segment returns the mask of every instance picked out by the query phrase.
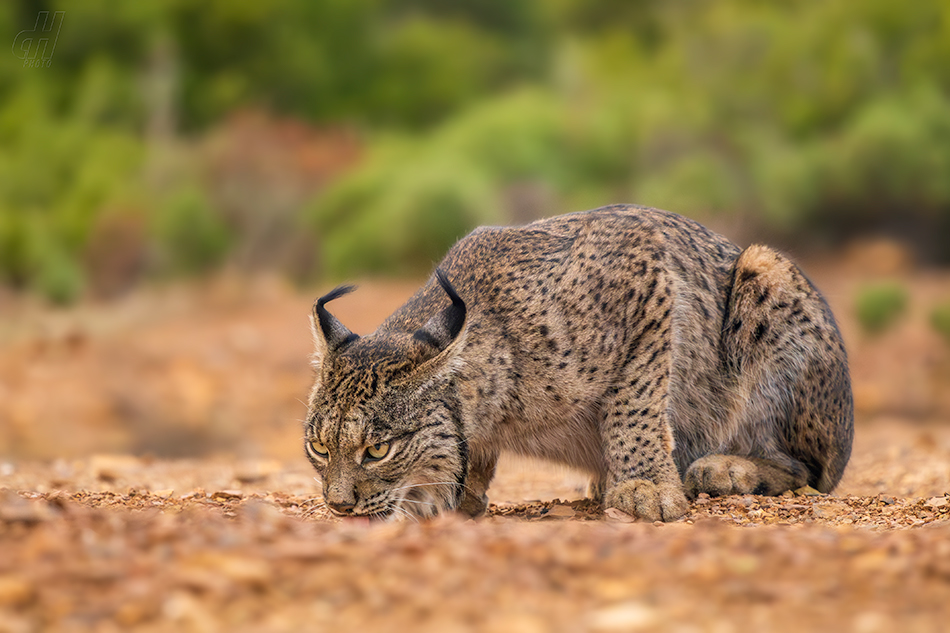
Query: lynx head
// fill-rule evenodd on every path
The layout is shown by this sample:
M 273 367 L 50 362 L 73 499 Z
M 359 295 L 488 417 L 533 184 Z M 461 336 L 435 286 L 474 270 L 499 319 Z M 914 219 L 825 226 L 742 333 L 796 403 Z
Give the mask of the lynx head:
M 440 270 L 435 275 L 452 304 L 433 314 L 423 327 L 412 333 L 380 332 L 364 337 L 356 336 L 324 308 L 326 303 L 354 290 L 349 286 L 337 288 L 315 302 L 311 321 L 316 349 L 313 362 L 316 375 L 305 423 L 305 451 L 322 480 L 324 498 L 329 509 L 338 516 L 366 516 L 384 520 L 402 515 L 426 517 L 457 507 L 462 498 L 468 457 L 459 411 L 459 404 L 454 377 L 460 362 L 459 351 L 464 345 L 466 306 Z

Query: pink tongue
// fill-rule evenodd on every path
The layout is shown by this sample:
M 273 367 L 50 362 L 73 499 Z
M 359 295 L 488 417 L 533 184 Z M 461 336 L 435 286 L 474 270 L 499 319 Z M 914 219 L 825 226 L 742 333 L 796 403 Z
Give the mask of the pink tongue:
M 353 516 L 351 517 L 344 517 L 343 521 L 348 524 L 353 525 L 370 525 L 370 518 L 367 516 Z

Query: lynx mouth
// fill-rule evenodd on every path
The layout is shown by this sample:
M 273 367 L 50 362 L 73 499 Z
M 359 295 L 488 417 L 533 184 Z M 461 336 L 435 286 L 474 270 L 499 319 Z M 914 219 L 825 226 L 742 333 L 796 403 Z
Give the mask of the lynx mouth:
M 355 514 L 339 515 L 343 522 L 352 525 L 366 525 L 384 523 L 392 520 L 395 514 L 395 509 L 390 509 L 370 514 Z

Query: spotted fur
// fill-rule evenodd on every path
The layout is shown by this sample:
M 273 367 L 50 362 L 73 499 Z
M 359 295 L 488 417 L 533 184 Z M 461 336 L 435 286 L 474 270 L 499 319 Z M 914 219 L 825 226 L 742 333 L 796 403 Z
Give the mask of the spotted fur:
M 674 520 L 686 513 L 687 495 L 749 493 L 774 495 L 807 484 L 826 492 L 837 484 L 849 458 L 853 434 L 853 407 L 846 353 L 830 309 L 815 287 L 788 258 L 765 246 L 738 247 L 693 221 L 662 211 L 631 206 L 613 206 L 508 228 L 481 228 L 456 243 L 427 284 L 368 337 L 356 337 L 328 312 L 324 304 L 350 289 L 339 289 L 316 302 L 313 316 L 316 372 L 305 429 L 308 456 L 322 478 L 325 501 L 338 514 L 427 517 L 449 509 L 476 515 L 484 511 L 498 455 L 502 450 L 556 461 L 590 472 L 593 492 L 609 506 L 648 520 Z M 385 459 L 367 459 L 368 446 L 389 444 Z M 315 453 L 313 441 L 327 448 L 326 456 Z

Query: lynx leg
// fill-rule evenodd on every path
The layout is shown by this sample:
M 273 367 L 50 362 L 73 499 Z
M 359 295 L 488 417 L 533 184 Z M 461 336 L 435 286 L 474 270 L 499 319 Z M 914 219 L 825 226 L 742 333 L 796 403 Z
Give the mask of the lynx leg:
M 646 407 L 644 414 L 634 405 L 629 409 L 621 404 L 625 399 L 615 400 L 613 410 L 607 417 L 605 432 L 605 455 L 607 462 L 607 483 L 604 501 L 607 508 L 612 507 L 647 521 L 674 521 L 687 513 L 688 505 L 672 455 L 673 437 L 668 425 L 664 408 L 666 397 Z
M 693 499 L 700 493 L 706 493 L 712 496 L 721 496 L 733 494 L 753 494 L 774 496 L 804 486 L 807 482 L 807 471 L 801 464 L 797 469 L 789 468 L 767 459 L 729 455 L 715 454 L 698 459 L 688 468 L 684 477 L 684 485 L 687 496 Z
M 472 517 L 477 517 L 484 513 L 488 505 L 487 490 L 494 476 L 498 458 L 498 454 L 485 455 L 476 453 L 470 457 L 469 466 L 464 497 L 458 509 L 459 512 Z
M 669 376 L 671 358 L 669 343 L 670 314 L 668 310 L 661 320 L 652 320 L 643 325 L 635 337 L 638 346 L 621 375 L 620 385 L 610 390 L 611 395 L 604 406 L 603 438 L 607 471 L 605 505 L 649 521 L 673 521 L 684 515 L 689 508 L 673 457 L 674 439 L 667 412 Z
M 836 486 L 849 459 L 853 435 L 853 407 L 847 358 L 839 331 L 830 310 L 820 293 L 790 260 L 765 246 L 750 246 L 737 258 L 733 286 L 722 337 L 724 370 L 729 377 L 733 394 L 731 436 L 720 438 L 711 455 L 698 459 L 689 466 L 684 478 L 688 493 L 724 494 L 754 492 L 772 495 L 807 484 L 825 493 Z

